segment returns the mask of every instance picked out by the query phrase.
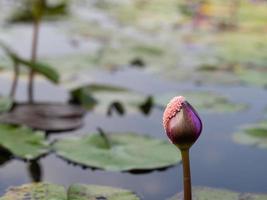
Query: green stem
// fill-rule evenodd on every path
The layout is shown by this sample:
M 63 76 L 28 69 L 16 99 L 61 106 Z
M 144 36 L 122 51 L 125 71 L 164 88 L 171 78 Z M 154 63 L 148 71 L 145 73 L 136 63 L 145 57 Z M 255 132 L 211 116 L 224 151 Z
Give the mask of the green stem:
M 107 148 L 110 149 L 111 147 L 111 143 L 109 138 L 105 132 L 100 128 L 98 128 L 98 131 L 100 135 L 103 139 L 105 143 Z
M 14 61 L 13 65 L 14 69 L 14 74 L 11 88 L 10 95 L 9 95 L 12 100 L 14 100 L 15 95 L 18 81 L 19 71 L 19 65 L 17 61 Z
M 40 20 L 36 19 L 35 21 L 34 19 L 33 33 L 32 48 L 31 57 L 31 61 L 34 62 L 36 61 L 37 53 L 38 40 L 39 34 L 39 30 Z M 33 93 L 34 87 L 34 80 L 35 72 L 32 68 L 30 71 L 29 77 L 28 90 L 28 95 L 29 103 L 33 103 L 34 99 Z
M 191 188 L 191 182 L 190 165 L 189 152 L 189 148 L 187 149 L 181 149 L 182 158 L 183 168 L 183 174 L 184 190 L 184 200 L 190 200 L 192 199 Z

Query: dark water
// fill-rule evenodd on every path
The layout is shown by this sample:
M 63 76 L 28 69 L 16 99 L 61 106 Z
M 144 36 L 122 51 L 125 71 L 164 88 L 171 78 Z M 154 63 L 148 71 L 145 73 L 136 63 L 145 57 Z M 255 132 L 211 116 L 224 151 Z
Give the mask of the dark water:
M 243 124 L 255 122 L 263 118 L 264 114 L 263 110 L 266 106 L 267 94 L 266 90 L 251 87 L 231 86 L 225 87 L 195 86 L 188 83 L 184 84 L 164 81 L 159 77 L 152 76 L 137 70 L 126 70 L 110 74 L 102 71 L 91 75 L 97 81 L 124 85 L 146 93 L 153 94 L 170 91 L 177 90 L 177 94 L 185 90 L 208 90 L 215 91 L 224 95 L 228 96 L 234 101 L 249 103 L 250 108 L 244 112 L 222 114 L 206 113 L 200 113 L 204 124 L 204 129 L 201 136 L 198 141 L 191 149 L 192 179 L 193 186 L 207 186 L 223 188 L 245 192 L 257 192 L 262 193 L 267 192 L 267 178 L 266 174 L 267 164 L 267 155 L 265 150 L 240 145 L 233 143 L 231 139 L 233 132 L 237 131 L 238 127 Z M 141 198 L 148 200 L 162 200 L 172 196 L 182 189 L 182 170 L 180 165 L 168 169 L 164 171 L 156 171 L 145 174 L 136 174 L 112 172 L 108 172 L 99 170 L 83 169 L 79 166 L 75 166 L 64 161 L 52 154 L 40 159 L 39 163 L 42 171 L 41 176 L 43 181 L 61 184 L 68 186 L 74 183 L 79 183 L 96 184 L 114 186 L 125 188 L 135 191 Z M 88 113 L 85 120 L 85 124 L 83 128 L 72 133 L 61 134 L 52 136 L 51 139 L 58 137 L 66 137 L 90 133 L 95 131 L 97 127 L 102 127 L 104 130 L 117 132 L 130 131 L 142 134 L 148 134 L 160 138 L 166 138 L 162 125 L 162 111 L 154 108 L 152 112 L 148 117 L 141 114 L 130 114 L 123 117 L 114 115 L 110 118 L 100 114 Z M 10 160 L 1 166 L 0 171 L 0 192 L 2 193 L 10 186 L 31 182 L 32 176 L 29 171 L 27 163 L 19 160 Z M 69 97 L 64 88 L 54 86 L 42 81 L 37 84 L 36 95 L 38 100 L 57 101 L 64 101 Z M 6 76 L 0 79 L 1 93 L 6 94 L 9 86 Z M 25 83 L 21 81 L 18 99 L 25 100 Z

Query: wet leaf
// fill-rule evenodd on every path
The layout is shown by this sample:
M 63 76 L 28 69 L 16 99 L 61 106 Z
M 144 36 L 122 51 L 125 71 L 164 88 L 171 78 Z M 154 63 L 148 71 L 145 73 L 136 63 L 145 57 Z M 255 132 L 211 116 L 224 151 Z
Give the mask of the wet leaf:
M 13 23 L 22 22 L 32 22 L 35 16 L 36 17 L 42 17 L 39 15 L 41 15 L 45 18 L 43 19 L 53 20 L 57 19 L 68 14 L 68 6 L 67 1 L 63 0 L 63 1 L 58 3 L 55 5 L 50 5 L 46 3 L 48 2 L 47 0 L 43 6 L 45 8 L 38 8 L 33 10 L 32 8 L 35 1 L 27 1 L 23 3 L 22 7 L 15 9 L 9 18 L 9 22 Z
M 132 192 L 128 190 L 110 187 L 104 186 L 93 185 L 89 185 L 75 184 L 70 187 L 67 193 L 64 187 L 59 185 L 47 183 L 30 183 L 32 184 L 27 184 L 16 187 L 9 188 L 5 195 L 0 198 L 0 200 L 59 200 L 139 200 L 139 198 Z
M 267 199 L 267 193 L 266 195 L 262 194 L 244 193 L 240 193 L 224 189 L 220 189 L 204 187 L 195 187 L 194 189 L 193 187 L 192 200 L 263 200 Z M 182 200 L 183 198 L 183 194 L 181 193 L 178 194 L 168 200 Z
M 267 148 L 267 121 L 263 121 L 247 127 L 242 128 L 239 132 L 238 132 L 233 135 L 233 138 L 235 142 L 246 145 L 251 145 L 260 148 Z
M 123 114 L 129 112 L 134 112 L 138 111 L 140 106 L 146 98 L 145 96 L 141 94 L 123 87 L 109 85 L 101 84 L 92 84 L 87 86 L 76 89 L 72 91 L 72 101 L 80 104 L 84 107 L 88 109 L 94 108 L 95 112 L 112 114 L 111 113 L 112 110 L 116 110 L 119 114 Z
M 187 100 L 199 110 L 214 112 L 234 112 L 243 110 L 247 108 L 247 105 L 234 103 L 230 101 L 225 97 L 221 95 L 214 93 L 205 91 L 203 92 L 179 92 L 179 94 L 185 96 Z M 156 96 L 155 97 L 155 104 L 160 106 L 164 108 L 172 97 L 177 96 L 178 93 L 169 93 L 167 94 L 163 94 Z
M 9 111 L 12 107 L 13 106 L 13 102 L 11 98 L 7 97 L 0 97 L 0 113 Z
M 4 196 L 1 197 L 0 200 L 38 200 L 67 200 L 67 196 L 65 190 L 66 189 L 62 186 L 53 184 L 45 183 L 34 183 L 30 184 L 27 184 L 16 187 L 12 187 L 8 189 Z
M 58 155 L 63 158 L 79 164 L 94 168 L 115 171 L 142 170 L 150 170 L 167 167 L 175 164 L 180 161 L 180 155 L 176 148 L 167 141 L 156 139 L 146 136 L 130 133 L 123 133 L 119 134 L 106 134 L 105 138 L 102 134 L 93 134 L 87 135 L 81 138 L 77 138 L 63 139 L 56 142 L 54 147 L 57 154 Z
M 132 192 L 124 189 L 120 189 L 111 187 L 102 186 L 94 185 L 89 185 L 75 184 L 71 186 L 70 187 L 68 191 L 68 200 L 139 200 L 139 198 Z
M 22 58 L 17 58 L 19 63 L 20 63 L 32 69 L 40 74 L 44 76 L 51 81 L 55 83 L 58 83 L 60 78 L 59 73 L 52 67 L 45 63 L 39 62 L 33 62 L 26 60 Z
M 55 83 L 58 83 L 60 78 L 59 74 L 54 68 L 47 64 L 42 62 L 36 61 L 38 62 L 33 62 L 23 58 L 18 55 L 17 54 L 16 52 L 7 46 L 7 45 L 0 41 L 0 46 L 4 51 L 8 57 L 8 58 L 14 62 L 16 62 L 25 66 L 29 68 L 34 70 L 40 74 L 44 76 L 49 80 Z
M 0 121 L 1 123 L 17 125 L 23 125 L 39 130 L 51 132 L 57 132 L 68 131 L 76 129 L 82 126 L 83 123 L 82 118 L 85 112 L 80 106 L 56 103 L 52 104 L 53 103 L 40 103 L 36 104 L 17 104 L 12 110 L 12 112 L 7 113 L 3 113 L 0 117 Z
M 4 148 L 8 150 L 16 157 L 23 158 L 21 159 L 31 160 L 39 157 L 48 152 L 48 148 L 49 146 L 46 142 L 44 133 L 39 131 L 33 131 L 32 129 L 25 127 L 21 127 L 6 125 L 1 124 L 0 127 L 0 145 Z

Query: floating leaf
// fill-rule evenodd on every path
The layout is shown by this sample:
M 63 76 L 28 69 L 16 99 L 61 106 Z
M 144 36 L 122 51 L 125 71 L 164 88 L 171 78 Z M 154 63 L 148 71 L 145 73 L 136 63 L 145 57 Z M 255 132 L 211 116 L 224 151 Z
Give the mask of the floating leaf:
M 9 188 L 5 195 L 0 198 L 0 200 L 42 200 L 140 200 L 133 192 L 123 189 L 115 188 L 111 187 L 94 185 L 89 185 L 75 184 L 69 187 L 67 194 L 64 187 L 59 185 L 47 183 L 33 183 L 27 184 L 21 186 Z
M 263 86 L 261 87 L 267 86 L 267 82 L 266 75 L 267 70 L 266 69 L 264 70 L 246 69 L 247 70 L 243 70 L 238 73 L 237 74 L 240 80 L 247 84 L 258 86 Z
M 205 91 L 203 92 L 185 92 L 162 94 L 158 96 L 155 96 L 155 104 L 161 106 L 161 107 L 165 107 L 169 101 L 173 96 L 177 96 L 177 94 L 181 94 L 187 98 L 187 100 L 191 102 L 193 106 L 197 108 L 196 109 L 207 111 L 216 112 L 232 112 L 244 110 L 244 109 L 248 107 L 244 104 L 239 104 L 231 102 L 225 97 L 221 95 L 219 95 L 215 93 Z
M 39 157 L 44 154 L 48 152 L 48 145 L 45 141 L 45 136 L 43 132 L 37 131 L 33 131 L 32 129 L 25 127 L 19 127 L 1 124 L 0 127 L 0 145 L 4 148 L 11 152 L 14 156 L 24 159 L 31 160 Z
M 70 187 L 68 191 L 68 200 L 102 200 L 100 199 L 107 200 L 139 200 L 139 198 L 132 192 L 124 189 L 120 189 L 111 187 L 102 186 L 94 185 L 89 185 L 75 184 L 71 186 Z
M 244 193 L 240 193 L 224 189 L 220 189 L 204 187 L 197 187 L 193 188 L 192 196 L 192 200 L 266 200 L 267 198 L 267 193 L 266 195 L 262 194 Z M 180 193 L 169 199 L 170 200 L 182 200 L 183 198 L 183 193 Z
M 13 102 L 11 98 L 7 97 L 0 97 L 0 113 L 2 112 L 6 112 L 10 110 L 12 107 L 13 106 Z
M 0 115 L 0 122 L 3 123 L 17 125 L 25 125 L 32 128 L 45 131 L 52 132 L 59 132 L 73 130 L 78 128 L 82 126 L 83 122 L 82 123 L 82 118 L 85 113 L 84 109 L 76 105 L 72 105 L 56 103 L 52 104 L 53 103 L 40 103 L 36 104 L 18 104 L 13 108 L 11 112 Z
M 267 121 L 263 121 L 254 125 L 244 128 L 240 131 L 234 134 L 233 137 L 234 141 L 241 144 L 250 145 L 255 146 L 261 148 L 267 148 Z
M 30 183 L 32 184 L 27 184 L 17 187 L 13 187 L 9 188 L 5 195 L 0 198 L 0 200 L 37 200 L 35 199 L 42 200 L 67 200 L 67 196 L 64 187 L 59 185 L 44 183 Z
M 94 108 L 96 112 L 105 113 L 111 114 L 111 111 L 114 110 L 118 111 L 119 114 L 124 114 L 124 111 L 133 112 L 140 109 L 139 108 L 146 98 L 145 96 L 141 94 L 123 87 L 109 85 L 101 84 L 90 84 L 90 85 L 79 88 L 72 91 L 72 101 L 80 104 L 84 107 L 90 109 Z M 127 108 L 124 110 L 124 106 Z
M 174 147 L 167 141 L 156 139 L 146 136 L 130 133 L 123 133 L 119 134 L 92 134 L 79 138 L 63 139 L 56 142 L 54 147 L 57 154 L 58 155 L 63 158 L 79 164 L 95 168 L 114 171 L 143 170 L 150 170 L 167 167 L 175 164 L 180 161 L 180 157 L 175 147 Z

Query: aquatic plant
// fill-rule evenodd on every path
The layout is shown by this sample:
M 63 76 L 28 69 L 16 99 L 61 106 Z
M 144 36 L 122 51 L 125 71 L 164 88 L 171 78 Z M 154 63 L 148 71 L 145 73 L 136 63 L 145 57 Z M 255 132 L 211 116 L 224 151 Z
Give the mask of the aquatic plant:
M 179 148 L 181 152 L 183 165 L 184 185 L 184 200 L 191 200 L 192 196 L 191 187 L 190 162 L 189 157 L 189 148 L 193 145 L 200 135 L 202 130 L 202 123 L 200 118 L 198 114 L 192 106 L 187 102 L 183 96 L 179 96 L 173 98 L 169 103 L 166 108 L 163 115 L 163 123 L 165 131 L 171 142 Z
M 52 67 L 42 62 L 33 62 L 30 60 L 23 58 L 20 56 L 12 49 L 6 44 L 4 42 L 0 41 L 0 47 L 11 61 L 13 65 L 14 76 L 13 77 L 12 84 L 9 97 L 13 100 L 15 95 L 18 82 L 18 80 L 20 72 L 20 67 L 21 65 L 27 67 L 27 68 L 36 72 L 44 76 L 49 80 L 54 83 L 58 83 L 59 81 L 59 75 L 57 71 Z

